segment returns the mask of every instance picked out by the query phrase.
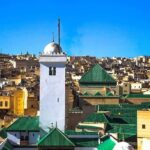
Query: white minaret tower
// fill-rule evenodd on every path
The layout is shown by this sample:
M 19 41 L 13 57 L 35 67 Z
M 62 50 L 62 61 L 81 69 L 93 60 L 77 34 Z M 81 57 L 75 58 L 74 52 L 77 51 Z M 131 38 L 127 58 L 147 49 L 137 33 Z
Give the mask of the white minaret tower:
M 53 42 L 51 43 L 50 43 L 45 47 L 43 52 L 39 59 L 40 63 L 40 127 L 45 130 L 48 131 L 53 125 L 53 127 L 57 126 L 60 130 L 64 131 L 65 129 L 65 72 L 66 56 L 62 51 L 62 50 L 59 44 Z

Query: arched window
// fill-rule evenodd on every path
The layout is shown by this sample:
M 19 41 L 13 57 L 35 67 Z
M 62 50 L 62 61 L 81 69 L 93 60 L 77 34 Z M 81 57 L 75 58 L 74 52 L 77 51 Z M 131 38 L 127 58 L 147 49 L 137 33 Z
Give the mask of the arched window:
M 56 75 L 56 67 L 53 67 L 53 75 Z
M 49 75 L 52 75 L 52 67 L 49 67 Z

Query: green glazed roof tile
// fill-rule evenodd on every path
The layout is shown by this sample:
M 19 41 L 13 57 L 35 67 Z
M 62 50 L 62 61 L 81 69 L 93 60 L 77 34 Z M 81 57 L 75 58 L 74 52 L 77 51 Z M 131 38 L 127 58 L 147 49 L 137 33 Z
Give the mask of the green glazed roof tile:
M 100 92 L 96 92 L 94 96 L 102 96 L 102 94 Z
M 39 125 L 39 117 L 22 117 L 20 118 L 19 118 L 5 130 L 9 131 L 38 131 L 40 130 Z
M 0 131 L 0 137 L 5 138 L 7 138 L 7 135 L 5 127 L 4 129 L 3 127 Z
M 128 95 L 124 97 L 126 98 L 150 98 L 150 95 L 141 93 L 133 94 L 134 93 L 130 94 L 128 94 Z
M 107 91 L 106 96 L 114 96 L 111 92 L 108 92 Z
M 57 128 L 55 128 L 51 131 L 38 142 L 38 146 L 41 147 L 49 147 L 47 146 L 52 147 L 73 147 L 75 146 L 73 142 L 72 144 L 72 141 L 61 131 Z
M 83 92 L 85 93 L 81 95 L 86 96 L 90 96 L 92 95 L 87 92 Z
M 8 143 L 8 139 L 7 141 L 2 149 L 3 150 L 12 150 L 13 148 L 13 147 L 10 143 L 9 141 Z
M 69 139 L 74 143 L 75 143 L 76 147 L 97 147 L 98 145 L 98 139 L 96 138 L 73 138 Z
M 109 137 L 104 138 L 106 139 L 102 141 L 103 142 L 99 144 L 98 149 L 99 150 L 113 150 L 114 146 L 116 145 L 117 141 L 113 139 L 114 138 L 107 136 Z
M 65 134 L 70 135 L 98 135 L 98 133 L 96 132 L 90 132 L 82 131 L 78 131 L 78 132 L 74 130 L 67 130 L 66 129 Z
M 85 122 L 101 122 L 104 123 L 102 122 L 107 123 L 109 122 L 105 114 L 103 113 L 93 113 L 89 115 L 88 116 L 84 121 Z
M 116 82 L 111 75 L 106 72 L 99 64 L 97 64 L 93 66 L 89 71 L 85 73 L 79 81 L 80 84 L 114 84 L 115 86 Z

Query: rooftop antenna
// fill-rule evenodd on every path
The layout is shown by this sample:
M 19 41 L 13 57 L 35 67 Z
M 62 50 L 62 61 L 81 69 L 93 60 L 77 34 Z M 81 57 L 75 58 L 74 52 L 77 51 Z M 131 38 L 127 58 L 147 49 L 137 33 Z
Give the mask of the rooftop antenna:
M 60 47 L 60 18 L 58 18 L 58 43 Z
M 52 42 L 54 42 L 54 32 L 52 32 Z

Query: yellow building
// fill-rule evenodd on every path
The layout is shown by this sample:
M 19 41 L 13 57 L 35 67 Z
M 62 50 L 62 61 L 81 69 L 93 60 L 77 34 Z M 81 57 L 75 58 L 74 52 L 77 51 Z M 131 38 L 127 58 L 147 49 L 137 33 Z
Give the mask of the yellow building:
M 137 114 L 137 138 L 138 146 L 138 150 L 148 150 L 150 147 L 150 110 L 140 110 L 142 111 L 138 111 Z
M 15 91 L 14 96 L 14 114 L 18 116 L 23 116 L 24 114 L 24 109 L 28 108 L 27 107 L 27 96 L 28 96 L 26 88 L 19 88 Z
M 0 110 L 5 109 L 10 109 L 10 96 L 0 96 Z

